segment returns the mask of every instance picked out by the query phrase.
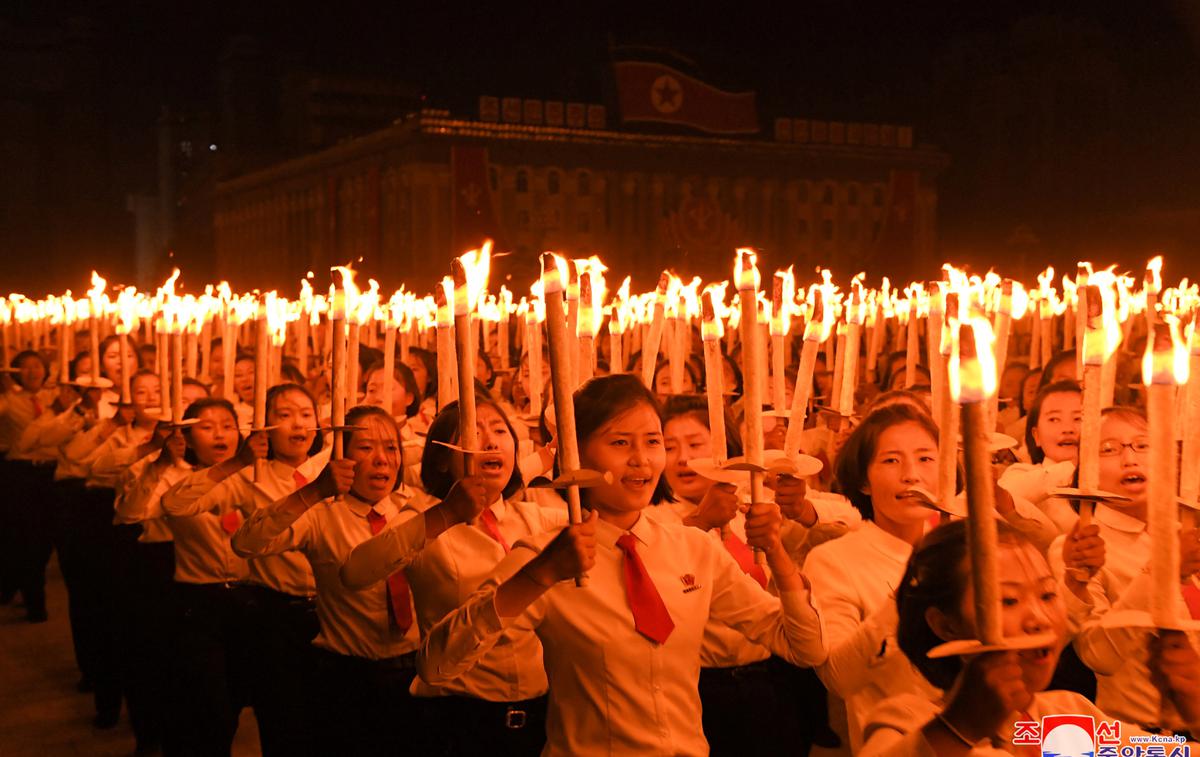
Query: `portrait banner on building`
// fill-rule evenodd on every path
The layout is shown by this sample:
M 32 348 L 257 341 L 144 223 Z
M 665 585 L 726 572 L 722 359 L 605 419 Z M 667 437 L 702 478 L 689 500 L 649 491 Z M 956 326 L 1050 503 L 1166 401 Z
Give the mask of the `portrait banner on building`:
M 451 148 L 452 190 L 453 249 L 460 252 L 478 247 L 486 239 L 500 240 L 501 235 L 489 178 L 489 164 L 487 148 L 455 145 Z
M 911 260 L 919 254 L 917 218 L 919 183 L 919 173 L 913 170 L 891 170 L 883 220 L 875 245 L 876 251 L 876 260 Z
M 623 123 L 640 122 L 655 122 L 688 126 L 711 134 L 754 134 L 759 132 L 755 92 L 736 93 L 723 91 L 665 65 L 647 62 L 623 61 L 614 64 L 620 114 Z

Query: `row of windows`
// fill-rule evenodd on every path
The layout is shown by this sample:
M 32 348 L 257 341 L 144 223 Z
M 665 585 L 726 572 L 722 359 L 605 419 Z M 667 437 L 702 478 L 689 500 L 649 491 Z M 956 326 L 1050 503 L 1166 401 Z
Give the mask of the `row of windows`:
M 581 170 L 576 176 L 576 195 L 581 196 L 591 196 L 591 174 Z M 524 194 L 530 192 L 530 177 L 527 169 L 518 169 L 515 178 L 515 192 Z M 559 171 L 553 170 L 547 174 L 547 194 L 556 195 L 561 193 L 562 178 Z M 885 188 L 877 183 L 870 188 L 870 204 L 875 207 L 882 207 L 885 199 Z M 845 188 L 846 204 L 853 206 L 860 204 L 860 187 L 854 183 Z M 827 184 L 822 187 L 821 203 L 825 205 L 835 205 L 835 186 Z M 796 187 L 797 201 L 803 203 L 809 201 L 809 182 L 801 182 Z M 499 191 L 499 171 L 493 166 L 490 170 L 490 183 L 493 191 Z

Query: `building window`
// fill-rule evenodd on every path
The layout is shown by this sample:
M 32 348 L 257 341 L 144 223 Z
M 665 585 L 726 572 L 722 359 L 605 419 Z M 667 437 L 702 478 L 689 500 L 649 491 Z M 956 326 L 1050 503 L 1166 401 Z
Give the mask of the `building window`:
M 516 173 L 516 192 L 521 193 L 527 193 L 529 190 L 528 184 L 529 184 L 528 172 L 526 170 L 522 169 Z
M 807 237 L 809 233 L 809 221 L 805 218 L 798 218 L 796 224 L 796 228 L 797 234 L 801 237 Z
M 847 205 L 858 205 L 859 197 L 857 185 L 850 185 L 847 189 Z
M 834 205 L 834 189 L 832 185 L 826 185 L 823 190 L 822 203 L 825 205 Z
M 585 212 L 578 215 L 576 227 L 578 233 L 590 233 L 590 214 Z
M 549 195 L 558 195 L 560 191 L 560 175 L 558 171 L 552 171 L 549 172 L 547 179 L 547 190 Z
M 492 191 L 494 192 L 499 190 L 499 173 L 496 167 L 489 167 L 489 184 Z
M 877 185 L 873 188 L 872 197 L 872 204 L 877 207 L 881 207 L 884 202 L 884 190 L 882 186 Z
M 822 221 L 822 238 L 826 241 L 832 241 L 834 233 L 833 221 L 830 219 L 826 219 Z
M 528 230 L 530 226 L 530 214 L 528 210 L 519 210 L 517 213 L 517 224 L 519 229 L 524 230 Z
M 579 171 L 577 178 L 577 194 L 580 196 L 590 196 L 591 192 L 590 174 L 584 171 Z

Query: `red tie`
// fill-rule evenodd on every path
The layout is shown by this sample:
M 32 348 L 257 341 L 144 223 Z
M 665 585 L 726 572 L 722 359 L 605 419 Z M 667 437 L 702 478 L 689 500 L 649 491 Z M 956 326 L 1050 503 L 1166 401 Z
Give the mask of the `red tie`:
M 623 567 L 626 592 L 634 617 L 635 629 L 644 636 L 659 644 L 665 643 L 675 626 L 663 601 L 636 550 L 636 539 L 630 532 L 620 535 L 616 543 L 624 554 Z
M 406 632 L 411 626 L 413 621 L 409 586 L 402 570 L 398 570 L 387 578 L 387 591 L 389 604 L 391 611 L 391 620 L 402 632 Z M 366 515 L 373 534 L 378 534 L 383 530 L 386 524 L 386 518 L 381 514 L 372 508 Z
M 756 564 L 752 550 L 734 533 L 730 530 L 728 537 L 723 542 L 727 550 L 736 561 L 743 571 L 756 580 L 763 588 L 767 587 L 768 579 L 762 567 Z
M 501 545 L 506 553 L 510 552 L 510 547 L 499 530 L 497 519 L 492 509 L 484 509 L 480 517 L 480 523 L 484 531 L 492 538 Z
M 41 417 L 43 410 L 42 406 L 35 394 L 31 394 L 30 399 L 34 412 L 34 418 Z
M 1200 618 L 1200 589 L 1190 582 L 1181 585 L 1182 594 L 1188 609 L 1190 617 L 1194 619 Z
M 237 510 L 231 510 L 224 513 L 220 516 L 220 524 L 223 530 L 229 535 L 233 535 L 239 528 L 241 519 Z
M 301 474 L 298 470 L 294 470 L 292 475 L 297 490 L 305 486 L 308 482 L 304 475 Z

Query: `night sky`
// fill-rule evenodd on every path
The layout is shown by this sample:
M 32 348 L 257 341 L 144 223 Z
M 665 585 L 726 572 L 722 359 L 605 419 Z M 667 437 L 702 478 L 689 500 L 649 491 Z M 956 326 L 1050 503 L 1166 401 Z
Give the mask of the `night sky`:
M 613 49 L 675 54 L 689 70 L 724 88 L 757 91 L 764 125 L 775 115 L 914 124 L 918 142 L 933 142 L 949 154 L 953 165 L 939 178 L 941 255 L 981 263 L 1016 246 L 1063 260 L 1087 257 L 1137 266 L 1156 248 L 1178 258 L 1200 242 L 1200 96 L 1200 4 L 1186 0 L 1113 3 L 1021 2 L 860 3 L 845 0 L 763 5 L 741 2 L 716 10 L 684 4 L 653 4 L 653 8 L 604 4 L 481 3 L 466 5 L 321 3 L 67 2 L 9 0 L 0 11 L 0 20 L 12 30 L 55 26 L 81 14 L 92 23 L 103 66 L 98 75 L 108 116 L 113 196 L 154 189 L 154 125 L 160 106 L 216 111 L 217 61 L 231 35 L 249 34 L 284 67 L 389 75 L 418 87 L 429 103 L 472 115 L 479 94 L 601 101 Z

